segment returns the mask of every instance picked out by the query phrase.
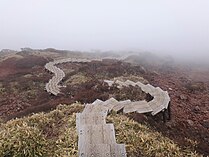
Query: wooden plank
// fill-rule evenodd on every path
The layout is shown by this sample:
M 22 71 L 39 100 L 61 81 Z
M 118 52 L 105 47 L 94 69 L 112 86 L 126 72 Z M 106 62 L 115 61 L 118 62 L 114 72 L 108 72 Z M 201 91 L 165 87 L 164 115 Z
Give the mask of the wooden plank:
M 125 106 L 123 110 L 124 113 L 128 113 L 137 111 L 141 113 L 148 112 L 150 112 L 151 108 L 150 107 L 146 101 L 135 101 L 137 102 L 133 102 L 128 105 Z
M 150 93 L 152 96 L 152 93 L 155 93 L 156 88 L 149 84 L 148 84 L 143 87 L 142 88 L 143 91 L 147 93 Z
M 93 112 L 103 112 L 103 113 L 106 117 L 109 109 L 107 106 L 103 105 L 94 105 L 93 110 Z
M 90 127 L 92 126 L 81 126 L 79 131 L 78 148 L 78 152 L 79 156 L 82 155 L 82 157 L 83 157 L 83 154 L 87 154 L 89 147 L 89 145 L 91 140 L 90 131 Z
M 93 106 L 92 104 L 86 104 L 84 109 L 83 112 L 84 113 L 88 113 L 92 112 Z
M 113 105 L 115 106 L 111 109 L 117 112 L 118 111 L 125 107 L 125 106 L 130 104 L 131 102 L 131 100 L 127 100 L 123 101 L 119 101 L 119 103 L 115 105 Z
M 82 126 L 83 125 L 95 125 L 96 121 L 95 123 L 95 116 L 92 112 L 92 114 L 82 113 L 81 117 L 84 119 Z
M 110 103 L 118 103 L 118 101 L 114 98 L 112 97 L 110 98 L 103 103 L 103 105 L 108 105 Z
M 148 103 L 150 107 L 151 107 L 153 111 L 152 110 L 152 115 L 154 115 L 158 113 L 162 110 L 163 110 L 164 106 L 163 105 L 164 97 L 163 96 L 159 96 L 155 98 L 154 97 L 154 101 L 153 99 L 152 101 Z
M 155 90 L 155 93 L 151 94 L 156 97 L 162 96 L 163 92 L 164 92 L 161 88 L 157 87 Z
M 115 154 L 118 157 L 122 156 L 120 157 L 126 156 L 125 147 L 124 145 L 118 145 L 116 144 L 114 127 L 113 124 L 108 124 L 104 125 L 84 125 L 80 127 L 79 132 L 78 149 L 79 147 L 79 156 L 89 156 L 93 155 L 112 156 L 111 154 Z M 111 146 L 115 146 L 114 147 L 110 147 L 110 145 L 111 143 Z
M 142 88 L 146 86 L 142 83 L 138 81 L 137 83 L 136 81 L 136 85 Z
M 90 132 L 91 140 L 89 144 L 93 144 L 94 145 L 99 144 L 103 144 L 104 142 L 103 129 L 103 125 L 92 125 Z
M 81 113 L 76 113 L 76 128 L 78 133 L 79 133 L 80 125 L 81 125 L 81 121 L 80 117 Z
M 116 99 L 112 97 L 112 98 L 109 99 L 104 102 L 103 105 L 107 107 L 110 112 L 116 104 L 117 105 L 119 103 Z
M 100 125 L 105 124 L 105 120 L 106 116 L 101 112 L 95 112 L 97 113 L 87 114 L 88 113 L 82 114 L 82 116 L 85 120 L 85 121 L 83 125 Z
M 156 100 L 158 97 L 158 103 L 153 110 L 152 115 L 154 115 L 158 113 L 164 109 L 167 109 L 168 105 L 170 101 L 170 99 L 167 93 L 168 92 L 163 91 L 162 93 L 161 91 L 161 96 L 157 97 Z
M 96 100 L 91 104 L 87 104 L 88 106 L 87 107 L 89 108 L 85 109 L 84 108 L 84 112 L 88 113 L 89 112 L 93 112 L 91 111 L 96 112 L 104 112 L 104 114 L 107 114 L 108 110 L 108 109 L 104 104 L 103 106 L 104 102 L 101 100 L 98 99 Z
M 129 86 L 135 86 L 136 84 L 136 83 L 130 80 L 126 80 L 125 83 Z
M 163 92 L 164 98 L 164 103 L 163 104 L 166 109 L 168 108 L 168 105 L 170 101 L 170 98 L 167 91 L 165 91 Z
M 112 144 L 110 148 L 111 153 L 111 157 L 126 157 L 127 156 L 125 146 L 125 144 Z
M 79 135 L 78 142 L 78 149 L 81 150 L 85 150 L 86 145 L 91 144 L 91 133 L 90 131 L 92 127 L 91 125 L 81 125 L 79 130 L 78 137 Z
M 103 125 L 103 135 L 104 143 L 107 144 L 111 144 L 116 143 L 115 134 L 115 132 L 113 124 L 105 124 L 107 125 Z
M 105 80 L 103 81 L 109 85 L 107 86 L 111 86 L 110 87 L 114 84 L 114 81 L 109 80 Z
M 99 99 L 97 99 L 91 104 L 94 105 L 102 105 L 103 103 L 103 101 Z
M 130 86 L 126 84 L 126 83 L 119 80 L 116 80 L 115 83 L 119 85 L 118 88 L 122 88 L 124 85 L 125 87 Z
M 163 97 L 161 96 L 154 96 L 154 99 L 152 101 L 148 102 L 148 105 L 153 109 L 151 110 L 155 110 L 155 108 L 161 105 L 163 101 Z
M 100 113 L 95 113 L 95 123 L 96 125 L 101 124 L 102 125 L 106 123 L 106 117 L 107 115 L 102 112 L 98 112 Z
M 80 151 L 79 152 L 79 157 L 111 157 L 110 154 L 110 145 L 108 144 L 99 144 L 95 145 L 89 144 L 91 145 L 86 145 L 88 146 L 84 149 L 86 150 Z

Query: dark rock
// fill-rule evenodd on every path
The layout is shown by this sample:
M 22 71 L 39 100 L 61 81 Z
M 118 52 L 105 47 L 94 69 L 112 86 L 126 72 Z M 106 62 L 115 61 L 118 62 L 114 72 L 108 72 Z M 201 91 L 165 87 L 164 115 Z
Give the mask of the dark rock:
M 200 107 L 199 106 L 195 106 L 194 111 L 195 112 L 199 112 L 200 111 Z
M 178 104 L 178 106 L 182 108 L 184 106 L 182 104 Z
M 208 129 L 209 129 L 209 121 L 205 120 L 202 122 L 202 126 Z
M 171 129 L 176 126 L 175 122 L 171 121 L 167 121 L 169 122 L 166 122 L 166 126 L 170 129 Z
M 148 117 L 146 115 L 139 113 L 135 113 L 137 112 L 130 114 L 126 114 L 129 115 L 127 116 L 133 119 L 139 123 L 142 123 L 148 120 Z

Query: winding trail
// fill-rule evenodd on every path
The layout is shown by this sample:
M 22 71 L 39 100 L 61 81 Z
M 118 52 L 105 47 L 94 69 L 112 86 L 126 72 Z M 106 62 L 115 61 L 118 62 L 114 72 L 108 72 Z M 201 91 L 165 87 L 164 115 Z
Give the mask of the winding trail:
M 154 99 L 148 102 L 144 100 L 142 101 L 136 101 L 132 102 L 131 100 L 119 101 L 113 98 L 103 101 L 98 99 L 90 104 L 85 104 L 85 107 L 82 113 L 76 113 L 76 126 L 79 138 L 78 143 L 79 156 L 82 157 L 96 156 L 107 157 L 124 157 L 128 155 L 126 155 L 125 144 L 116 144 L 114 125 L 112 124 L 106 124 L 106 120 L 107 114 L 112 110 L 117 111 L 122 111 L 125 113 L 135 112 L 142 113 L 152 112 L 150 113 L 154 116 L 158 113 L 163 111 L 164 117 L 168 108 L 169 119 L 170 117 L 170 110 L 169 106 L 170 102 L 170 98 L 167 91 L 163 91 L 160 87 L 154 87 L 149 84 L 146 85 L 140 82 L 135 82 L 128 80 L 124 81 L 116 80 L 103 80 L 110 86 L 116 84 L 118 88 L 122 90 L 123 87 L 130 87 L 137 86 L 141 88 L 145 93 L 150 94 Z M 93 60 L 69 58 L 47 63 L 44 67 L 55 75 L 49 81 L 46 85 L 46 91 L 56 96 L 56 95 L 60 93 L 60 86 L 59 84 L 65 76 L 65 74 L 60 68 L 56 67 L 56 65 L 68 62 L 90 62 Z M 97 61 L 101 61 L 101 59 L 97 59 Z
M 59 85 L 59 84 L 65 76 L 65 74 L 60 68 L 56 67 L 56 65 L 69 62 L 91 62 L 91 60 L 85 59 L 68 58 L 67 59 L 55 60 L 57 61 L 50 62 L 45 65 L 45 69 L 54 74 L 54 75 L 49 81 L 46 85 L 45 88 L 47 92 L 52 94 L 56 96 L 57 95 L 60 93 L 60 88 L 63 87 Z M 102 60 L 97 60 L 100 61 Z

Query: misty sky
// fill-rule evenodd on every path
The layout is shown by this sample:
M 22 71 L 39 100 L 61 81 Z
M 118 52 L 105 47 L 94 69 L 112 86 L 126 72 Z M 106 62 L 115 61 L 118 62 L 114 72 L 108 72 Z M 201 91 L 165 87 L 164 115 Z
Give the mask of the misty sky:
M 43 48 L 51 47 L 59 49 L 80 50 L 102 49 L 100 50 L 144 50 L 171 54 L 180 54 L 184 56 L 188 55 L 193 57 L 200 55 L 209 58 L 209 0 L 0 0 L 0 49 L 6 48 L 19 50 L 20 47 Z

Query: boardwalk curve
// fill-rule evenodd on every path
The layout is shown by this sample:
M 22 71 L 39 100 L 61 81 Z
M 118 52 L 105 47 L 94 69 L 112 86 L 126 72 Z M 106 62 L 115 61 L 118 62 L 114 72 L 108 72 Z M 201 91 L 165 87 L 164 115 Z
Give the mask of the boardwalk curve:
M 111 98 L 105 101 L 97 99 L 93 103 L 89 104 L 85 104 L 83 112 L 76 114 L 76 126 L 79 138 L 78 143 L 79 156 L 82 157 L 126 157 L 125 144 L 116 144 L 114 125 L 106 123 L 106 118 L 109 112 L 113 110 L 117 112 L 121 111 L 124 113 L 136 112 L 141 113 L 145 113 L 150 112 L 153 116 L 160 112 L 166 113 L 167 109 L 170 111 L 170 102 L 170 98 L 167 91 L 163 91 L 160 87 L 155 87 L 149 84 L 144 84 L 140 82 L 134 82 L 130 80 L 123 81 L 117 80 L 103 80 L 110 86 L 116 84 L 118 88 L 122 90 L 123 87 L 130 87 L 137 86 L 141 88 L 145 93 L 150 94 L 154 99 L 148 102 L 144 100 L 142 101 L 130 101 L 132 100 L 119 101 L 114 98 Z M 59 84 L 65 76 L 65 73 L 59 68 L 55 65 L 70 62 L 90 62 L 93 60 L 69 58 L 47 63 L 44 67 L 55 75 L 49 81 L 46 85 L 46 91 L 56 96 L 60 93 L 60 86 Z M 97 59 L 97 61 L 101 61 L 101 59 Z M 169 117 L 170 119 L 170 112 L 168 113 Z

